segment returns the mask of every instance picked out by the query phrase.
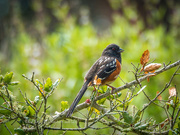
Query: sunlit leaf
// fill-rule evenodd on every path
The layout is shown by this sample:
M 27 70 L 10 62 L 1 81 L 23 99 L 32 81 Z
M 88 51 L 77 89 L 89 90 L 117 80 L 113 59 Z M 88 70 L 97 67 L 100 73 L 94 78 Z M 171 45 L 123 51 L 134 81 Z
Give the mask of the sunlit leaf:
M 104 104 L 104 103 L 106 100 L 106 98 L 103 98 L 99 100 L 96 102 L 99 104 Z
M 93 112 L 95 108 L 93 107 L 88 107 L 88 112 L 90 116 Z
M 50 78 L 47 78 L 46 82 L 44 86 L 44 91 L 49 92 L 51 90 L 52 86 L 52 82 Z
M 29 113 L 29 117 L 30 115 L 31 117 L 35 115 L 35 108 L 32 106 L 28 106 Z
M 100 111 L 95 108 L 94 110 L 96 114 L 100 115 Z
M 36 83 L 38 86 L 43 88 L 43 84 L 40 80 L 36 79 L 36 81 L 35 79 Z
M 56 88 L 60 82 L 60 79 L 58 79 L 53 83 L 53 87 Z
M 171 87 L 170 89 L 169 87 L 169 96 L 170 94 L 169 98 L 174 97 L 172 96 L 176 96 L 176 88 L 175 87 Z
M 9 84 L 11 81 L 13 76 L 13 72 L 9 72 L 11 73 L 6 73 L 6 74 L 3 80 L 5 84 Z
M 45 93 L 42 87 L 40 87 L 40 89 L 39 94 L 41 98 L 43 93 L 44 96 L 45 94 Z M 40 93 L 40 91 L 41 91 L 41 92 Z
M 19 81 L 13 81 L 15 82 L 10 82 L 9 85 L 13 85 L 12 86 L 20 84 L 19 83 Z
M 35 105 L 39 102 L 40 98 L 39 96 L 36 96 L 34 100 L 34 103 Z
M 63 110 L 68 109 L 68 101 L 61 101 L 61 111 L 65 111 Z

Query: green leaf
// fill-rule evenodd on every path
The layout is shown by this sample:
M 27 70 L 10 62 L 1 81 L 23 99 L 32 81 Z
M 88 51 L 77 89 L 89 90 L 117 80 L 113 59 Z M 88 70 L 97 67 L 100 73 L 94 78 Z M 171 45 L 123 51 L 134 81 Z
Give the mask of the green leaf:
M 40 98 L 39 96 L 36 96 L 34 100 L 34 103 L 35 105 L 39 102 Z
M 9 85 L 13 85 L 12 86 L 20 84 L 19 83 L 19 81 L 13 81 L 15 82 L 10 82 Z
M 172 130 L 169 130 L 168 135 L 173 135 L 173 134 Z
M 32 116 L 31 117 L 35 115 L 35 109 L 34 111 L 35 108 L 31 106 L 28 106 L 29 114 L 28 116 Z
M 56 88 L 60 82 L 60 79 L 58 79 L 53 83 L 53 87 Z
M 37 79 L 35 80 L 37 85 L 42 88 L 43 88 L 43 83 L 39 80 Z
M 116 98 L 119 98 L 122 94 L 123 93 L 119 92 L 116 94 Z
M 145 130 L 149 125 L 149 123 L 145 123 L 145 124 L 139 126 L 133 129 L 138 130 Z
M 173 103 L 176 104 L 180 103 L 179 102 L 179 98 L 178 97 L 174 97 L 173 99 Z
M 50 78 L 47 78 L 46 82 L 44 86 L 44 91 L 49 92 L 51 90 L 52 86 L 52 82 Z
M 142 111 L 138 110 L 135 115 L 133 119 L 133 123 L 136 123 L 140 118 L 141 112 Z
M 8 115 L 12 113 L 10 110 L 4 109 L 0 109 L 0 114 L 7 115 Z
M 4 82 L 5 84 L 9 84 L 11 81 L 13 76 L 13 72 L 9 72 L 11 73 L 6 73 L 6 74 L 4 78 Z
M 4 76 L 0 75 L 0 84 L 3 80 L 3 77 Z
M 134 127 L 138 127 L 141 123 L 141 121 L 140 121 L 136 123 L 135 122 Z
M 28 107 L 27 109 L 29 110 L 29 115 L 27 116 L 34 116 L 36 108 L 34 107 L 32 101 L 31 102 L 28 98 L 26 101 L 26 103 Z
M 88 107 L 88 111 L 89 115 L 93 115 L 92 114 L 95 108 L 93 107 Z
M 68 108 L 68 101 L 61 101 L 61 111 L 63 111 Z
M 130 115 L 129 114 L 128 112 L 123 112 L 122 114 L 124 119 L 124 123 L 125 122 L 129 124 L 131 124 L 133 119 L 134 118 Z
M 98 104 L 102 104 L 103 105 L 106 100 L 106 98 L 103 98 L 97 101 Z
M 18 128 L 13 130 L 15 131 L 14 132 L 18 135 L 26 135 L 26 134 L 22 129 Z

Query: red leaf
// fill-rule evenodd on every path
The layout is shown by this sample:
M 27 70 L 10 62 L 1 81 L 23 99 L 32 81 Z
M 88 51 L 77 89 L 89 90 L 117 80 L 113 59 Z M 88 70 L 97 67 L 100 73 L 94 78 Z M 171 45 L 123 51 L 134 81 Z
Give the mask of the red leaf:
M 160 126 L 161 126 L 162 129 L 164 125 L 164 124 L 163 122 Z

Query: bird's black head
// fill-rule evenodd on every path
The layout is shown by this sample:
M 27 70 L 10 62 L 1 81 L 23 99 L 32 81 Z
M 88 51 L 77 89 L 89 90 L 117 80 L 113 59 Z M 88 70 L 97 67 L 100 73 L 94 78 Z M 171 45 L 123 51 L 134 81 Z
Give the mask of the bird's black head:
M 102 54 L 102 56 L 106 56 L 115 57 L 118 59 L 121 57 L 121 54 L 124 50 L 119 47 L 119 46 L 115 44 L 111 44 L 107 46 L 104 50 Z

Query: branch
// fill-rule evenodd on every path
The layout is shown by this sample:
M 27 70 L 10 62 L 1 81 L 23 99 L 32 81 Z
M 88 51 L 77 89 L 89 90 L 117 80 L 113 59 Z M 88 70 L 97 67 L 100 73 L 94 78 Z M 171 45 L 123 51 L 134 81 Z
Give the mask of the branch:
M 134 80 L 128 83 L 127 83 L 124 85 L 113 90 L 113 92 L 109 93 L 111 92 L 107 92 L 101 95 L 96 97 L 94 101 L 100 100 L 101 99 L 107 97 L 113 93 L 115 93 L 119 92 L 136 84 L 138 84 L 143 81 L 147 79 L 149 76 L 149 74 L 148 74 L 144 76 L 139 78 L 138 80 Z M 179 65 L 180 65 L 180 60 L 178 61 L 177 61 L 172 64 L 168 65 L 169 66 L 164 65 L 164 67 L 160 69 L 153 73 L 156 74 L 153 76 L 155 76 L 168 70 Z M 68 111 L 68 109 L 60 113 L 53 116 L 52 116 L 53 118 L 54 119 L 47 124 L 50 125 L 57 121 L 64 119 L 66 119 L 66 115 Z M 88 104 L 84 102 L 84 103 L 79 104 L 75 109 L 74 113 L 90 106 L 90 104 Z
M 152 103 L 158 98 L 158 96 L 162 94 L 170 85 L 173 79 L 180 67 L 180 65 L 172 76 L 169 82 L 169 83 L 166 84 L 162 91 L 158 93 L 154 99 L 149 102 L 150 103 L 146 105 L 141 111 L 143 111 Z

